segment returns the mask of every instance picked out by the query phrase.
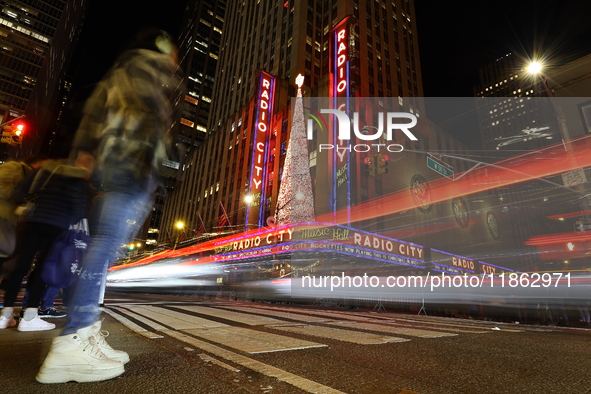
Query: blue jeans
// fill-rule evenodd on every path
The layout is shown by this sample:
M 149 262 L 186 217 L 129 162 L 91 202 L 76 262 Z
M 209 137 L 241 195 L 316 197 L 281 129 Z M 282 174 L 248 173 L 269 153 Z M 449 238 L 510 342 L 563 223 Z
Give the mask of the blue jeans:
M 107 272 L 109 265 L 116 261 L 118 252 L 121 246 L 129 242 L 135 235 L 146 219 L 152 207 L 152 195 L 148 192 L 127 193 L 119 192 L 107 192 L 95 208 L 100 210 L 96 215 L 96 229 L 80 268 L 77 272 L 77 277 L 70 291 L 68 310 L 68 320 L 61 335 L 68 335 L 95 323 L 100 316 L 99 301 L 101 294 L 101 283 Z
M 44 310 L 49 308 L 53 308 L 55 299 L 59 292 L 60 288 L 47 285 L 41 301 L 40 308 Z M 29 294 L 29 290 L 27 289 L 24 297 L 22 301 L 22 307 L 23 309 L 27 308 Z M 63 305 L 65 306 L 67 302 L 67 289 L 63 289 Z

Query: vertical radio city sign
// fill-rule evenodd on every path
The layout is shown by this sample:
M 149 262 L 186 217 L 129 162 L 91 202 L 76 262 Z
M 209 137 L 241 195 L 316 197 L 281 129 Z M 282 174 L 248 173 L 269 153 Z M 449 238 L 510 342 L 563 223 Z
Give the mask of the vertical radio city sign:
M 253 202 L 247 208 L 247 223 L 257 224 L 263 227 L 264 216 L 264 212 L 266 204 L 266 187 L 268 152 L 268 145 L 270 130 L 272 126 L 272 121 L 275 81 L 274 77 L 262 71 L 259 76 L 254 122 L 253 140 L 250 170 L 250 178 L 248 194 L 253 197 Z
M 350 97 L 350 43 L 351 29 L 353 28 L 352 17 L 346 17 L 332 30 L 331 51 L 331 61 L 333 78 L 332 85 L 332 97 Z
M 331 30 L 330 53 L 330 59 L 331 95 L 334 99 L 331 107 L 348 115 L 350 110 L 351 82 L 351 64 L 353 49 L 351 41 L 353 31 L 355 24 L 355 19 L 349 15 Z M 338 149 L 333 152 L 330 161 L 333 181 L 331 200 L 331 206 L 334 211 L 350 206 L 351 192 L 350 188 L 351 162 L 350 154 L 346 151 L 350 145 L 350 141 L 337 138 L 335 127 L 330 127 L 333 131 L 329 142 L 342 149 L 346 154 L 337 156 Z

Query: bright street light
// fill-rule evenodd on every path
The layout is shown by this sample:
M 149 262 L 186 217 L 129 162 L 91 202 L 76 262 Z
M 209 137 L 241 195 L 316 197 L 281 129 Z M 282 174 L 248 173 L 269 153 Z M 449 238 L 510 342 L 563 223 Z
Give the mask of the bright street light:
M 244 197 L 244 201 L 248 204 L 252 203 L 254 200 L 252 196 L 251 195 L 247 195 Z
M 184 223 L 179 221 L 179 222 L 176 223 L 176 228 L 179 229 L 179 230 L 184 228 Z
M 538 62 L 531 62 L 527 67 L 527 69 L 528 73 L 533 74 L 538 74 L 541 72 L 542 68 L 542 64 Z

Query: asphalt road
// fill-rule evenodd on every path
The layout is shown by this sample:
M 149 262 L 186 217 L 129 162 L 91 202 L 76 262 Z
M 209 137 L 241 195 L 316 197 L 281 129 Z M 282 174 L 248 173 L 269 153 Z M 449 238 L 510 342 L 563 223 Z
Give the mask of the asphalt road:
M 591 393 L 591 356 L 591 329 L 532 326 L 347 309 L 165 296 L 108 294 L 106 300 L 103 328 L 110 332 L 108 341 L 114 348 L 127 351 L 131 357 L 123 376 L 106 382 L 44 385 L 35 382 L 35 376 L 58 330 L 24 333 L 12 329 L 0 330 L 0 393 L 198 393 L 209 394 L 254 393 L 287 394 L 310 393 L 500 393 Z M 65 322 L 61 320 L 53 320 L 60 328 Z

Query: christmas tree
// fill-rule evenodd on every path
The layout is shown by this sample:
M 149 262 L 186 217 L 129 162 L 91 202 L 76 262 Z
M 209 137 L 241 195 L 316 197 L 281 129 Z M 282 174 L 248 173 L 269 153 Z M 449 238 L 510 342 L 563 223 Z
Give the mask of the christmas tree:
M 306 128 L 304 118 L 302 92 L 301 87 L 304 77 L 300 75 L 295 79 L 298 86 L 296 101 L 294 108 L 292 123 L 283 170 L 276 209 L 276 225 L 283 225 L 296 223 L 315 221 L 314 206 L 314 199 L 309 168 L 308 143 L 306 136 Z

